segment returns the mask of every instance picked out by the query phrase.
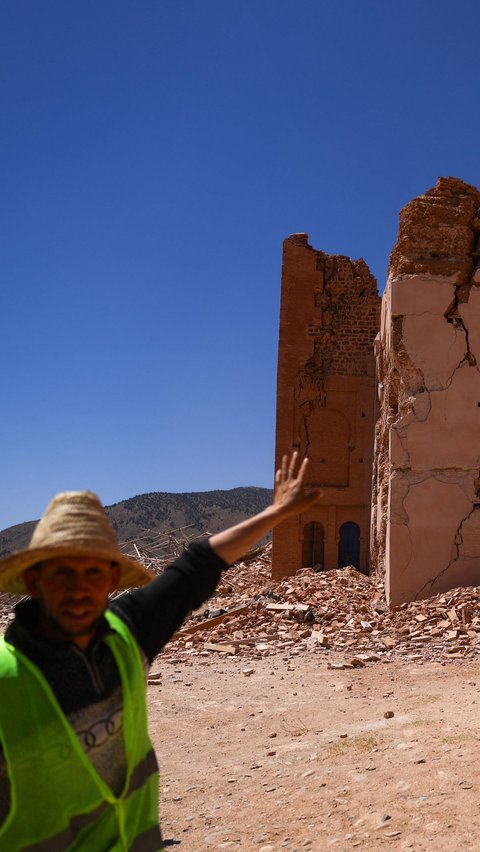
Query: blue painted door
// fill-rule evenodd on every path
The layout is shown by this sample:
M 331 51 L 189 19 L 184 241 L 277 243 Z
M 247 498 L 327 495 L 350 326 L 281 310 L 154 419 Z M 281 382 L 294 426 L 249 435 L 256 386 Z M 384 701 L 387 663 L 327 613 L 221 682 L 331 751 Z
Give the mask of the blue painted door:
M 360 527 L 354 522 L 345 522 L 340 528 L 339 553 L 339 568 L 353 566 L 360 569 Z

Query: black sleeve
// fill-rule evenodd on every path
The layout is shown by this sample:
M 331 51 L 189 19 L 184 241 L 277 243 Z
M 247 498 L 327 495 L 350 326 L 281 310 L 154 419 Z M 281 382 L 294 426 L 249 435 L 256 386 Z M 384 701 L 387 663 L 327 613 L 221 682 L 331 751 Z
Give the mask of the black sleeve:
M 186 551 L 168 567 L 163 574 L 145 586 L 117 597 L 110 604 L 110 608 L 129 625 L 150 663 L 179 627 L 189 612 L 197 608 L 212 595 L 219 581 L 222 570 L 229 567 L 211 548 L 208 540 L 191 543 Z

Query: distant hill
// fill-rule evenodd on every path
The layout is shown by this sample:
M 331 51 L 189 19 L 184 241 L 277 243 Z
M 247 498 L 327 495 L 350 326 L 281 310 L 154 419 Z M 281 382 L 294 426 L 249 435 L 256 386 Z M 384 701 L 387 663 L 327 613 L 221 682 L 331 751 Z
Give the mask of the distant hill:
M 153 529 L 167 533 L 173 530 L 192 525 L 188 531 L 189 535 L 199 535 L 206 532 L 214 533 L 257 513 L 270 504 L 273 498 L 273 490 L 259 487 L 239 487 L 233 489 L 186 493 L 174 493 L 154 492 L 136 496 L 107 507 L 106 510 L 117 534 L 119 541 L 128 541 L 139 537 L 145 529 Z M 0 532 L 0 557 L 28 546 L 36 521 L 28 521 L 8 528 Z

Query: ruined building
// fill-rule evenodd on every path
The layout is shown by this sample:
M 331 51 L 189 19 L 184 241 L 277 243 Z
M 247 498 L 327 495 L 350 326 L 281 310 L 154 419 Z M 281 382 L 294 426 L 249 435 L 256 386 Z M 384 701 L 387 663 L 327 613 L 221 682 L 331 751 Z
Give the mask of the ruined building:
M 364 261 L 315 251 L 308 243 L 308 234 L 294 234 L 284 241 L 277 388 L 276 466 L 280 465 L 282 456 L 296 449 L 310 457 L 308 482 L 325 490 L 321 501 L 298 518 L 289 519 L 274 530 L 272 573 L 275 578 L 294 573 L 299 567 L 316 566 L 319 570 L 354 564 L 362 571 L 368 571 L 373 436 L 375 413 L 375 373 L 373 342 L 379 327 L 380 302 L 375 281 Z
M 276 464 L 295 448 L 312 459 L 308 482 L 325 490 L 321 502 L 299 518 L 287 521 L 275 530 L 273 541 L 273 576 L 280 577 L 306 565 L 326 569 L 354 563 L 361 571 L 374 570 L 384 577 L 388 601 L 394 605 L 459 586 L 480 584 L 480 191 L 454 178 L 439 178 L 436 187 L 410 202 L 400 213 L 398 240 L 391 254 L 387 285 L 382 301 L 381 326 L 375 341 L 377 388 L 374 375 L 373 343 L 379 327 L 379 302 L 375 282 L 365 263 L 311 249 L 306 233 L 293 235 L 284 242 L 278 369 Z M 369 561 L 370 500 L 372 501 L 370 566 Z M 372 489 L 372 449 L 375 434 Z
M 410 202 L 400 213 L 398 241 L 391 254 L 386 291 L 383 297 L 381 331 L 376 346 L 380 416 L 376 429 L 372 523 L 372 566 L 384 574 L 388 600 L 394 604 L 429 596 L 460 585 L 474 585 L 480 582 L 480 272 L 478 247 L 480 191 L 455 178 L 439 179 L 436 187 Z

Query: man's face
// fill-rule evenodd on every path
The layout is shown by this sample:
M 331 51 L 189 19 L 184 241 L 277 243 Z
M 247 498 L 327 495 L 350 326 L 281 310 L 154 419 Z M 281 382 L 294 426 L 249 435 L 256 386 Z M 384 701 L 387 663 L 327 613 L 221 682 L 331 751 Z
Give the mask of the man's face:
M 37 568 L 31 569 L 25 573 L 24 578 L 27 589 L 32 598 L 38 599 L 40 607 L 40 619 L 39 626 L 42 634 L 51 638 L 71 641 L 84 650 L 88 645 L 106 608 L 109 594 L 117 588 L 120 575 L 120 567 L 111 565 L 110 561 L 80 557 L 58 557 L 44 562 Z

